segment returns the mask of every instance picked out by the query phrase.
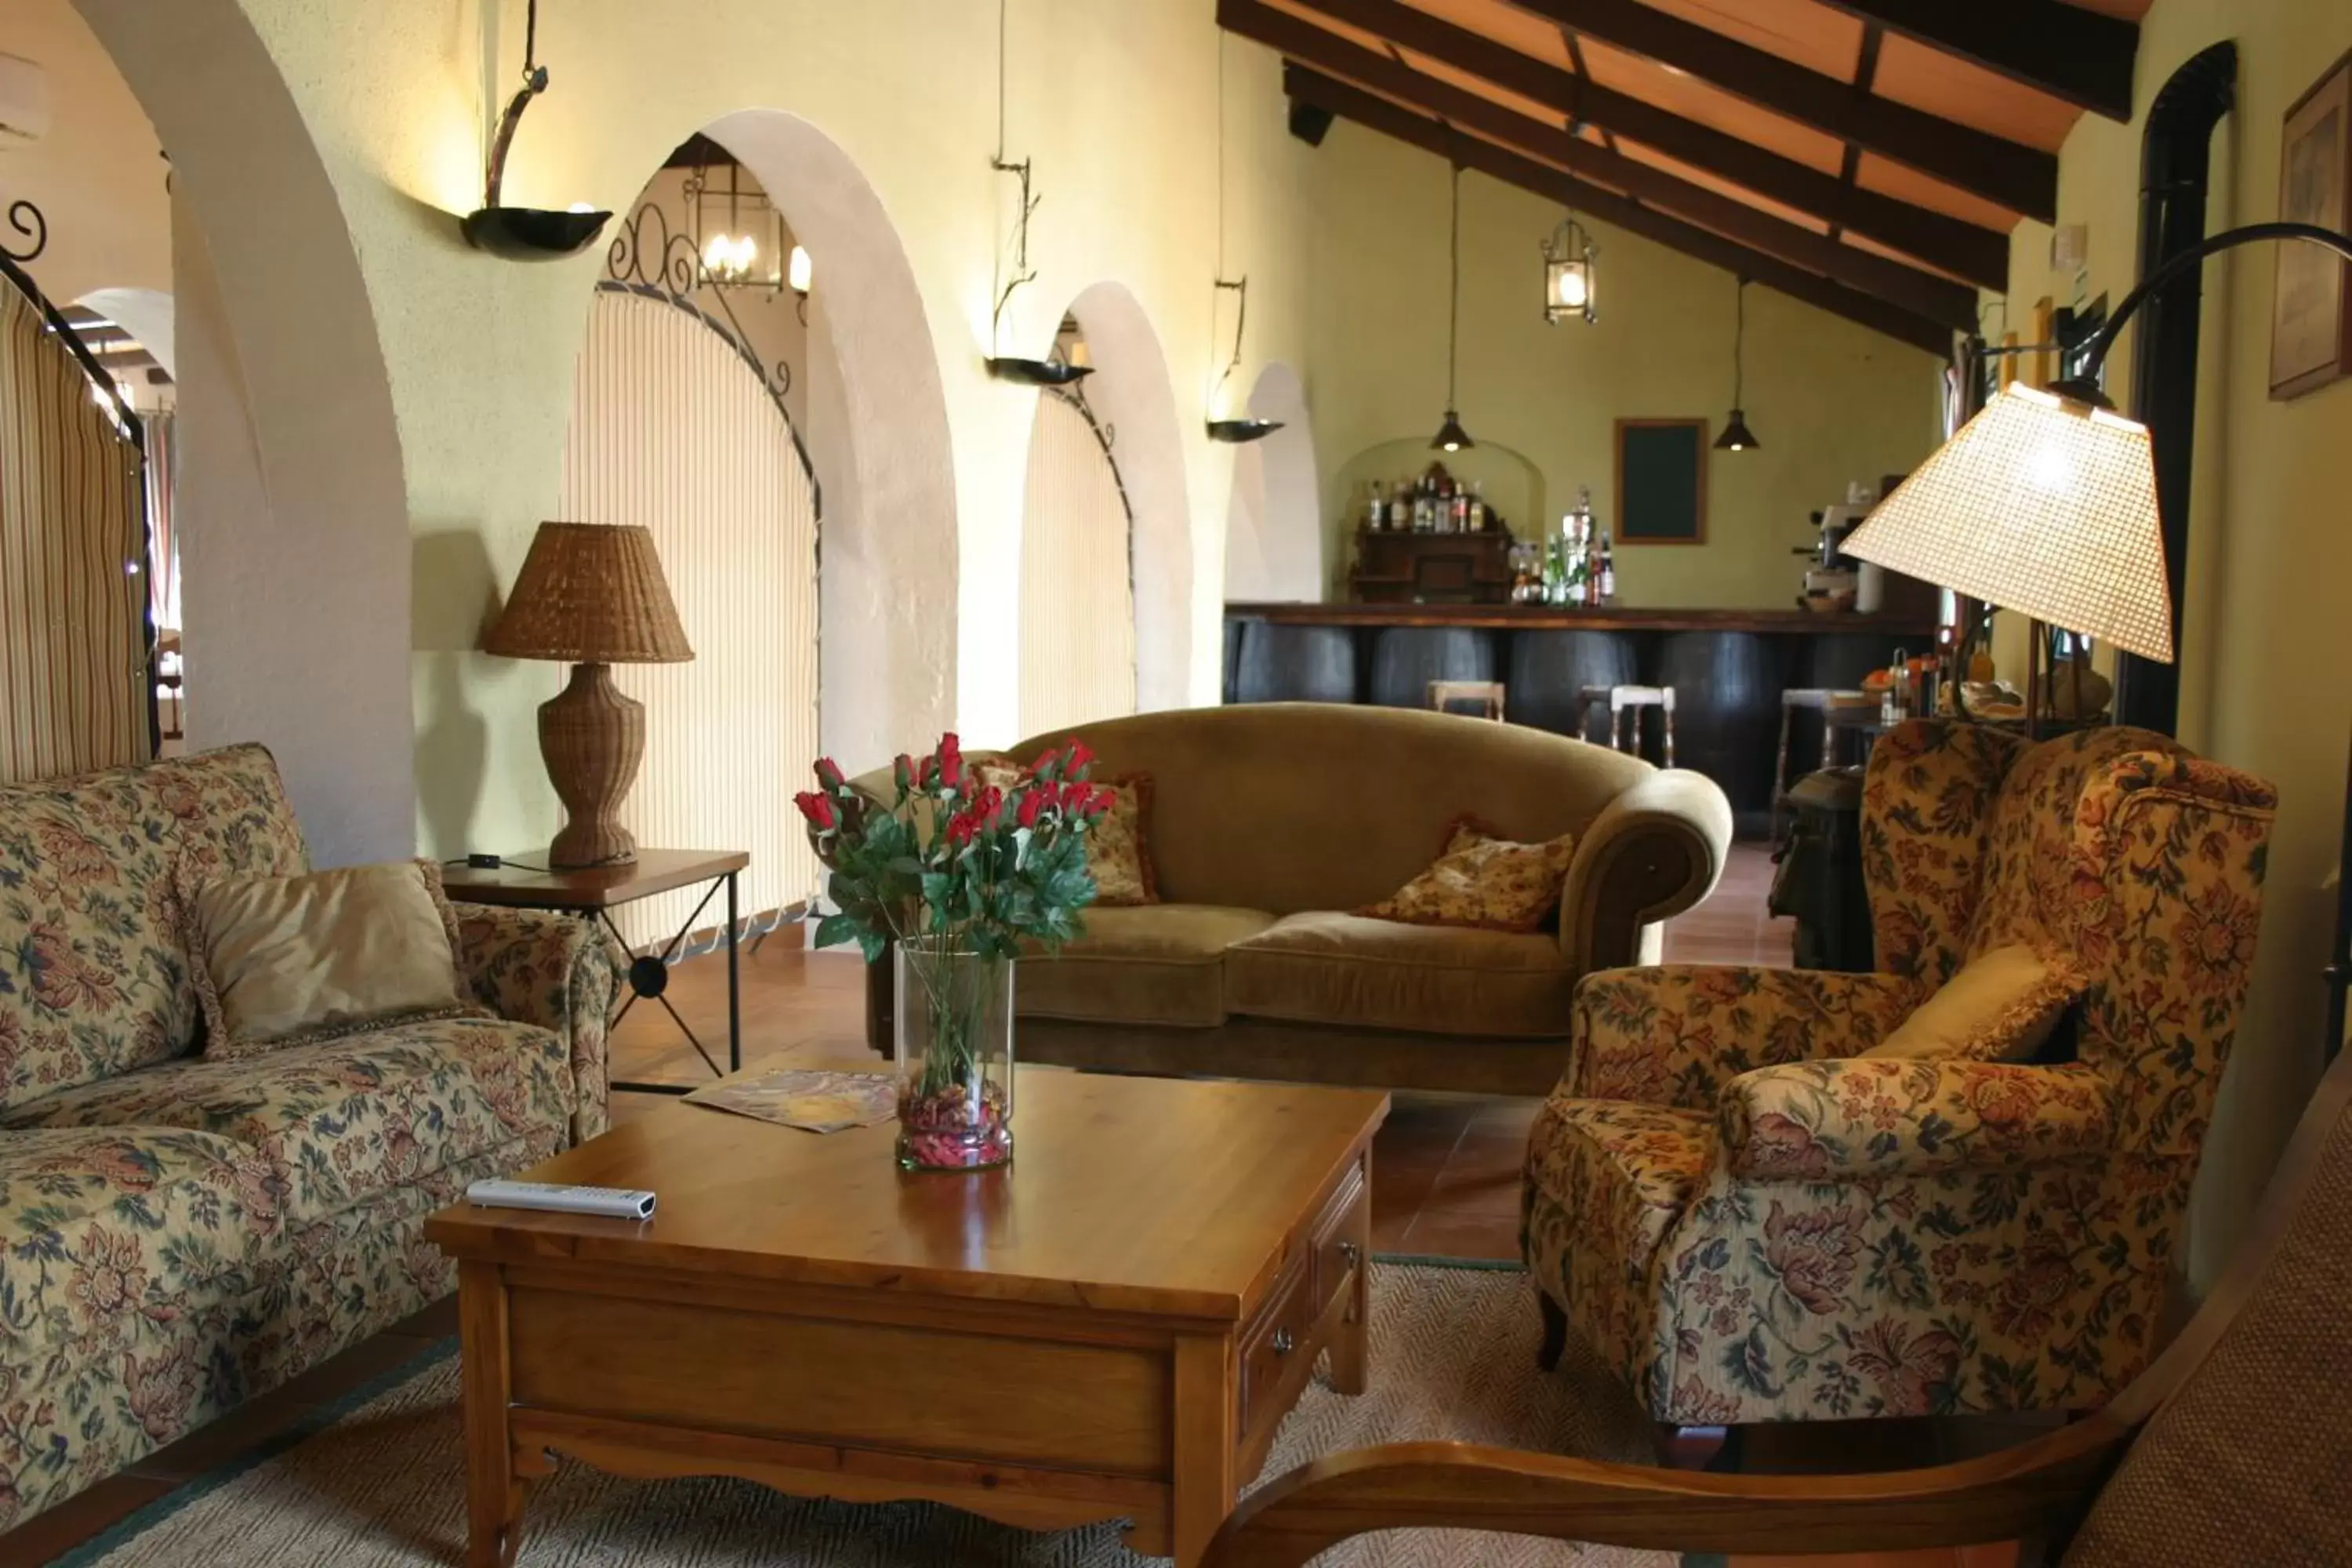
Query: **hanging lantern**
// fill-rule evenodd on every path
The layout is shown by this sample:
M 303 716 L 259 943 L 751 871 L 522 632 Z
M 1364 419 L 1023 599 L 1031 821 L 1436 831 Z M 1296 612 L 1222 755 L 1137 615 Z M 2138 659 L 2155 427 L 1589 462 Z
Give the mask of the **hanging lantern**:
M 1590 324 L 1596 320 L 1594 295 L 1594 260 L 1598 250 L 1580 224 L 1571 216 L 1565 216 L 1558 228 L 1542 244 L 1545 265 L 1545 318 L 1550 325 L 1576 317 Z

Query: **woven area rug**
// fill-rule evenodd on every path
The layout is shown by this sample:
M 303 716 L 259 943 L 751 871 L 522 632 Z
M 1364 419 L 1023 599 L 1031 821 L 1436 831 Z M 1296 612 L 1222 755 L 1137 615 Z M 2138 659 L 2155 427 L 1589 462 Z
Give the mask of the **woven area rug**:
M 61 1561 L 74 1568 L 446 1568 L 463 1560 L 465 1491 L 455 1342 L 357 1394 L 258 1457 L 180 1489 Z M 1628 1394 L 1573 1348 L 1555 1375 L 1534 1371 L 1538 1316 L 1518 1269 L 1388 1260 L 1374 1264 L 1370 1389 L 1345 1397 L 1315 1382 L 1281 1428 L 1263 1480 L 1324 1454 L 1390 1440 L 1452 1438 L 1601 1458 L 1650 1462 L 1651 1426 Z M 610 1477 L 568 1460 L 530 1493 L 520 1568 L 1148 1568 L 1160 1562 L 1127 1552 L 1113 1523 L 1045 1535 L 1018 1531 L 931 1504 L 862 1506 L 788 1498 L 751 1483 L 719 1479 L 647 1482 Z M 1490 1535 L 1429 1531 L 1360 1538 L 1320 1560 L 1332 1568 L 1398 1568 L 1475 1563 L 1494 1568 L 1672 1568 L 1675 1557 Z

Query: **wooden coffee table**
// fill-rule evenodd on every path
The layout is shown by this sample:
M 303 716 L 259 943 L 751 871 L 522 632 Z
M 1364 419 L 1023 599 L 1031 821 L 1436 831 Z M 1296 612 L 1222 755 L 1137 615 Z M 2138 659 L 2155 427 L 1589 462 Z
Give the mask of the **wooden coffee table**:
M 1194 1564 L 1327 1350 L 1333 1385 L 1351 1394 L 1365 1387 L 1370 1141 L 1389 1109 L 1385 1093 L 1318 1087 L 1135 1079 L 1019 1068 L 1013 1167 L 981 1174 L 902 1174 L 892 1160 L 895 1123 L 822 1136 L 688 1104 L 670 1104 L 524 1173 L 528 1179 L 655 1190 L 660 1206 L 648 1223 L 457 1206 L 429 1219 L 425 1235 L 459 1260 L 471 1565 L 510 1563 L 518 1548 L 526 1480 L 550 1472 L 552 1450 L 630 1477 L 733 1474 L 797 1494 L 869 1501 L 923 1497 L 1034 1530 L 1126 1517 L 1135 1549 Z

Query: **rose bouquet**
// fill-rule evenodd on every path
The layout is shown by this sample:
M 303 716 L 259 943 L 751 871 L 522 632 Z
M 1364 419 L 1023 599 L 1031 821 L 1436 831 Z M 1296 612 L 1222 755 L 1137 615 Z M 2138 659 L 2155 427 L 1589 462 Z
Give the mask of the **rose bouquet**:
M 1085 835 L 1115 801 L 1112 790 L 1087 782 L 1091 755 L 1076 742 L 1024 771 L 1002 763 L 968 763 L 952 731 L 929 757 L 898 756 L 892 769 L 893 799 L 887 807 L 849 783 L 830 758 L 814 764 L 819 788 L 794 796 L 819 857 L 831 868 L 830 893 L 838 911 L 821 921 L 814 939 L 819 948 L 855 940 L 871 963 L 891 950 L 896 968 L 900 1161 L 909 1167 L 975 1170 L 1010 1159 L 1012 970 L 1024 938 L 1053 951 L 1083 931 L 1079 912 L 1096 895 L 1086 860 Z

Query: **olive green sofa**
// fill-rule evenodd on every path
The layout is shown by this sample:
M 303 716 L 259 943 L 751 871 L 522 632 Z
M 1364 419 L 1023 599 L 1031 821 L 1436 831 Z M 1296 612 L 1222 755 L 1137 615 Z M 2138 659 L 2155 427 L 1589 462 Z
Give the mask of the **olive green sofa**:
M 1087 936 L 1055 956 L 1024 959 L 1016 975 L 1016 1052 L 1024 1060 L 1109 1069 L 1526 1094 L 1546 1093 L 1562 1070 L 1573 988 L 1587 972 L 1656 960 L 1658 922 L 1697 903 L 1715 884 L 1732 833 L 1729 804 L 1713 782 L 1546 731 L 1443 713 L 1293 702 L 1139 714 L 1031 738 L 1004 752 L 1024 763 L 1076 737 L 1095 752 L 1097 781 L 1148 773 L 1152 788 L 1144 826 L 1160 903 L 1087 910 Z M 1349 913 L 1387 896 L 1431 863 L 1452 821 L 1466 815 L 1526 842 L 1579 835 L 1556 928 L 1528 933 L 1399 924 Z M 877 963 L 868 978 L 868 1037 L 877 1051 L 890 1048 L 888 965 Z

